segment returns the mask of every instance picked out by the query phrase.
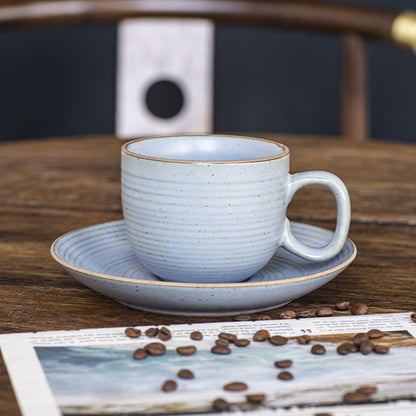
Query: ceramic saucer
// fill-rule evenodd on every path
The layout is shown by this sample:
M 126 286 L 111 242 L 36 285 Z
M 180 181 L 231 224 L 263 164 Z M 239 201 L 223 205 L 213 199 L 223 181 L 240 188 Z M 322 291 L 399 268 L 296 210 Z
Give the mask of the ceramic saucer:
M 166 282 L 159 279 L 144 268 L 135 256 L 128 242 L 123 220 L 91 226 L 68 233 L 60 237 L 52 244 L 51 253 L 54 259 L 70 274 L 83 284 L 132 308 L 167 314 L 202 316 L 215 316 L 257 312 L 281 306 L 322 286 L 343 271 L 354 259 L 357 253 L 355 245 L 351 240 L 347 240 L 341 252 L 329 261 L 314 263 L 300 258 L 280 248 L 270 262 L 260 271 L 244 282 L 240 283 L 208 284 Z M 312 246 L 323 246 L 331 239 L 333 232 L 321 228 L 292 222 L 292 231 L 299 240 Z

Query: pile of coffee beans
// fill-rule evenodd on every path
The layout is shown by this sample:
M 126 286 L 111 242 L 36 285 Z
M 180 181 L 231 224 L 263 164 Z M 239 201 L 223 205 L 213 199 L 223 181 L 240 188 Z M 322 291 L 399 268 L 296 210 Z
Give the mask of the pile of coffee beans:
M 287 319 L 321 317 L 326 317 L 333 316 L 335 312 L 349 312 L 354 315 L 363 315 L 368 313 L 368 306 L 363 303 L 356 303 L 351 305 L 351 302 L 347 300 L 340 300 L 333 307 L 325 306 L 314 309 L 307 309 L 299 311 L 290 310 L 286 310 L 279 313 L 277 319 Z M 269 315 L 261 315 L 251 316 L 247 314 L 233 316 L 233 320 L 238 321 L 263 320 L 272 319 Z M 416 322 L 416 312 L 414 318 Z
M 239 348 L 249 346 L 251 342 L 260 343 L 267 342 L 272 345 L 278 347 L 284 346 L 290 339 L 277 334 L 273 335 L 266 329 L 261 329 L 252 334 L 252 339 L 238 338 L 235 334 L 223 332 L 219 333 L 211 349 L 212 354 L 227 355 L 232 353 L 232 346 Z M 375 341 L 383 337 L 384 333 L 378 329 L 372 329 L 367 332 L 354 334 L 349 341 L 343 342 L 336 348 L 337 354 L 342 355 L 359 352 L 365 356 L 371 353 L 384 354 L 389 353 L 389 347 L 379 344 Z M 166 327 L 150 327 L 144 333 L 147 337 L 152 338 L 158 337 L 160 341 L 151 342 L 133 352 L 133 359 L 142 360 L 149 356 L 160 356 L 166 353 L 166 348 L 163 342 L 172 339 L 171 331 Z M 285 319 L 333 316 L 334 309 L 327 307 L 322 307 L 315 310 L 310 309 L 298 312 L 290 311 L 281 312 L 280 318 Z M 377 392 L 377 386 L 365 386 L 345 394 L 342 401 L 346 404 L 365 403 L 371 395 Z M 335 311 L 345 311 L 349 309 L 352 314 L 360 315 L 368 313 L 367 305 L 359 303 L 351 306 L 350 301 L 341 301 L 335 304 Z M 293 361 L 289 359 L 274 362 L 275 367 L 281 370 L 277 375 L 277 379 L 286 382 L 293 380 L 294 376 L 288 369 L 293 365 Z M 241 381 L 234 381 L 224 385 L 223 390 L 230 392 L 241 392 L 247 390 L 249 386 Z M 219 411 L 225 411 L 230 409 L 231 405 L 224 398 L 217 398 L 212 403 L 212 409 Z M 197 347 L 193 345 L 184 345 L 176 348 L 178 354 L 184 356 L 190 356 L 197 353 Z M 259 405 L 267 399 L 265 394 L 246 394 L 247 403 L 254 405 Z M 169 378 L 160 386 L 163 392 L 175 391 L 178 387 L 178 382 Z M 315 342 L 310 348 L 310 353 L 316 355 L 323 355 L 327 352 L 325 346 Z M 194 372 L 187 368 L 182 368 L 177 374 L 178 379 L 191 379 L 195 378 Z M 125 329 L 125 336 L 136 339 L 142 336 L 142 332 L 138 329 L 130 327 Z M 314 341 L 313 337 L 305 334 L 294 338 L 298 344 L 307 345 Z M 199 331 L 193 331 L 190 335 L 190 340 L 199 341 L 203 339 L 203 334 Z M 237 315 L 233 320 L 240 321 L 247 321 L 252 319 L 249 315 Z M 416 311 L 409 316 L 416 323 Z M 261 315 L 262 320 L 271 319 L 266 315 Z M 324 413 L 318 415 L 330 415 Z
M 341 344 L 337 347 L 337 353 L 340 355 L 346 355 L 352 353 L 359 352 L 364 355 L 367 355 L 373 352 L 377 354 L 387 354 L 389 351 L 389 347 L 382 345 L 375 345 L 370 339 L 377 339 L 383 337 L 384 333 L 377 329 L 373 329 L 365 333 L 358 333 L 354 335 L 350 342 L 346 342 Z

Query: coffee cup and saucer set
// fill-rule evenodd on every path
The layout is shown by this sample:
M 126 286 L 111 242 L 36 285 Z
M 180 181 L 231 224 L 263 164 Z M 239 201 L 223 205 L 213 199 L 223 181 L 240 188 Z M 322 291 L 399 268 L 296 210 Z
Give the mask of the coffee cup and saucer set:
M 347 238 L 350 221 L 350 199 L 346 188 L 340 178 L 322 170 L 289 174 L 289 150 L 285 145 L 269 140 L 250 137 L 215 135 L 185 135 L 146 138 L 130 141 L 122 146 L 121 163 L 123 220 L 90 226 L 61 236 L 52 244 L 51 255 L 70 274 L 83 284 L 132 308 L 165 314 L 203 316 L 216 316 L 258 312 L 282 306 L 324 285 L 344 270 L 355 258 L 357 251 L 353 242 Z M 304 186 L 317 184 L 325 186 L 333 193 L 337 206 L 337 224 L 334 232 L 317 227 L 289 221 L 286 215 L 287 207 L 295 192 Z

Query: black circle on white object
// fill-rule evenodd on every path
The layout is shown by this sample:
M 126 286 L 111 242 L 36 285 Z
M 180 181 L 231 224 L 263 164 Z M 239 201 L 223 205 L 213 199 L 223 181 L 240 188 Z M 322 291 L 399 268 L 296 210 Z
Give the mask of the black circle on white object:
M 155 82 L 150 85 L 146 92 L 145 99 L 146 105 L 149 110 L 154 116 L 165 119 L 173 118 L 175 116 L 181 111 L 184 105 L 184 96 L 182 91 L 178 84 L 170 80 L 163 79 Z

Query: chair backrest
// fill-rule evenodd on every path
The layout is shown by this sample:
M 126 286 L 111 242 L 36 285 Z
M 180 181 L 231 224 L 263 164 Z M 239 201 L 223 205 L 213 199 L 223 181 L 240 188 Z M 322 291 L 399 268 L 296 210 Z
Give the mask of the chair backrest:
M 368 38 L 411 48 L 416 52 L 416 14 L 412 12 L 402 12 L 366 7 L 309 1 L 283 0 L 141 0 L 61 0 L 27 1 L 23 2 L 15 0 L 0 3 L 0 28 L 28 27 L 41 25 L 115 21 L 122 21 L 133 18 L 191 18 L 206 19 L 215 23 L 263 25 L 295 29 L 306 29 L 332 33 L 342 37 L 342 72 L 340 90 L 341 101 L 340 130 L 341 135 L 356 141 L 365 140 L 369 135 L 366 55 L 365 42 Z

